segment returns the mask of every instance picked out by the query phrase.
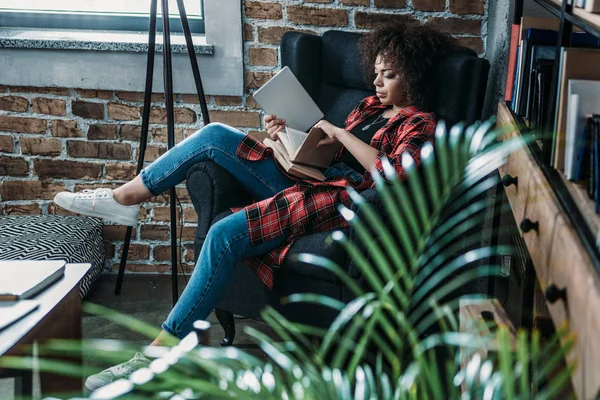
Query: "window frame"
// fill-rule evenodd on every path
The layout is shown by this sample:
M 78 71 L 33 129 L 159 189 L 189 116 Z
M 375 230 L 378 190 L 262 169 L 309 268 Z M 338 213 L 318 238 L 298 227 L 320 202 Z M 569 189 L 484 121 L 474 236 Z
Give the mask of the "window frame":
M 0 26 L 5 27 L 39 28 L 48 29 L 106 30 L 111 31 L 148 31 L 149 15 L 144 15 L 113 13 L 99 13 L 77 12 L 72 11 L 64 12 L 26 11 L 0 9 Z M 188 16 L 188 20 L 192 34 L 205 34 L 204 7 L 204 0 L 200 0 L 202 18 Z M 183 29 L 180 18 L 170 16 L 170 30 L 174 33 L 182 33 Z M 162 17 L 157 15 L 157 31 L 162 33 Z

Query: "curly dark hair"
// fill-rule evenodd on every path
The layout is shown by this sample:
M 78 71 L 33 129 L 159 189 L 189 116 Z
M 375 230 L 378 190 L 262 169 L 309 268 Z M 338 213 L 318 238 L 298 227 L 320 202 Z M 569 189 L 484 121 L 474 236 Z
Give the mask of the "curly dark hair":
M 437 66 L 442 57 L 449 53 L 457 50 L 459 46 L 454 38 L 413 20 L 401 19 L 399 21 L 382 26 L 363 36 L 360 41 L 361 56 L 361 62 L 364 74 L 369 83 L 374 79 L 374 65 L 377 57 L 381 56 L 383 61 L 400 74 L 403 84 L 404 96 L 409 103 L 422 111 L 432 111 L 437 84 L 437 80 L 435 79 Z

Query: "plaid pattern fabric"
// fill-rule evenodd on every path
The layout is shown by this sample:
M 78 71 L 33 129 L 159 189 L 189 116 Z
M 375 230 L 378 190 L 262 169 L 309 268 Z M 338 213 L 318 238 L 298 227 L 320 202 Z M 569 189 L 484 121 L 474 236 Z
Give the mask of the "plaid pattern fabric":
M 361 184 L 357 186 L 348 179 L 321 182 L 310 180 L 297 180 L 296 184 L 270 198 L 252 204 L 244 208 L 252 244 L 259 244 L 279 236 L 287 229 L 290 234 L 288 240 L 278 248 L 263 256 L 246 260 L 266 286 L 272 289 L 273 283 L 273 269 L 280 266 L 294 241 L 302 235 L 319 232 L 331 231 L 348 226 L 336 209 L 341 203 L 350 208 L 351 202 L 345 188 L 352 186 L 358 190 L 365 190 L 374 186 L 371 174 L 366 170 Z M 401 157 L 404 152 L 408 152 L 419 166 L 420 162 L 420 147 L 427 142 L 433 142 L 436 123 L 434 114 L 421 112 L 412 106 L 403 109 L 375 134 L 370 145 L 380 151 L 375 164 L 376 169 L 383 175 L 382 158 L 387 157 L 401 179 L 405 176 L 401 164 Z M 345 124 L 346 130 L 350 131 L 364 120 L 386 107 L 374 95 L 361 101 L 348 117 Z M 237 149 L 237 155 L 251 161 L 261 160 L 272 156 L 272 150 L 250 136 L 246 136 Z M 341 156 L 342 148 L 336 157 Z M 237 212 L 243 208 L 233 209 Z

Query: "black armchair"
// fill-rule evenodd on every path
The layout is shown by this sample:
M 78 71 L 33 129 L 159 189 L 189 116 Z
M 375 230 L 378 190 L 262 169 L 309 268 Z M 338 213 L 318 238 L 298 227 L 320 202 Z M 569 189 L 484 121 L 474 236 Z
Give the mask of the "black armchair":
M 373 94 L 374 88 L 364 80 L 357 55 L 360 34 L 336 31 L 328 31 L 322 37 L 294 32 L 285 33 L 281 42 L 282 64 L 291 69 L 325 114 L 327 120 L 338 126 L 342 126 L 347 115 L 360 100 Z M 226 333 L 221 345 L 232 345 L 235 334 L 233 314 L 242 315 L 256 319 L 260 318 L 260 312 L 268 303 L 289 319 L 324 327 L 328 326 L 336 315 L 331 309 L 317 305 L 281 304 L 280 299 L 285 296 L 300 292 L 310 292 L 322 294 L 347 302 L 352 298 L 351 293 L 338 281 L 334 275 L 323 269 L 300 263 L 291 262 L 289 255 L 275 275 L 275 284 L 272 292 L 267 289 L 249 267 L 241 263 L 235 267 L 235 275 L 215 310 L 218 319 Z M 439 82 L 438 104 L 435 110 L 439 118 L 450 124 L 460 121 L 471 123 L 480 118 L 483 104 L 489 68 L 489 63 L 467 48 L 458 53 L 451 54 L 440 63 L 438 76 Z M 188 171 L 186 185 L 199 218 L 197 233 L 195 239 L 195 252 L 196 260 L 209 228 L 212 224 L 230 214 L 229 207 L 248 205 L 252 200 L 237 181 L 226 171 L 213 162 L 199 162 Z M 350 263 L 344 250 L 336 244 L 324 245 L 329 233 L 317 233 L 300 238 L 291 248 L 290 255 L 301 253 L 315 253 L 328 258 L 343 266 L 347 266 L 350 276 L 359 278 L 359 273 Z M 367 190 L 361 194 L 370 202 L 377 203 L 378 198 L 376 190 Z

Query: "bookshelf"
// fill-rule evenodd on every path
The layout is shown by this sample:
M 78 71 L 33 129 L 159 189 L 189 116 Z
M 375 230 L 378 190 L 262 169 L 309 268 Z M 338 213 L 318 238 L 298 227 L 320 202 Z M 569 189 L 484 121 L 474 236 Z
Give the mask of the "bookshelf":
M 582 184 L 569 181 L 564 177 L 563 173 L 553 168 L 550 161 L 552 156 L 552 138 L 545 138 L 529 144 L 533 158 L 552 188 L 562 208 L 574 227 L 592 261 L 596 271 L 600 276 L 600 216 L 594 212 L 594 201 L 588 198 Z M 560 61 L 560 48 L 570 46 L 570 38 L 574 28 L 589 33 L 600 39 L 600 14 L 589 13 L 582 9 L 574 7 L 569 4 L 572 0 L 533 0 L 560 20 L 560 25 L 556 55 L 556 66 Z M 535 133 L 528 130 L 529 122 L 522 117 L 513 113 L 513 117 L 521 132 Z M 550 99 L 555 99 L 557 94 L 559 81 L 558 68 L 555 68 L 552 84 Z M 555 101 L 550 101 L 548 112 L 548 126 L 553 126 L 555 113 Z M 522 14 L 521 10 L 516 10 L 518 14 Z
M 554 169 L 552 162 L 553 137 L 530 130 L 529 121 L 518 115 L 504 101 L 499 103 L 497 121 L 499 126 L 508 127 L 507 138 L 517 138 L 523 135 L 533 135 L 537 140 L 527 142 L 524 148 L 510 155 L 499 171 L 506 184 L 504 190 L 522 237 L 527 247 L 539 285 L 545 295 L 545 304 L 556 327 L 566 323 L 578 340 L 568 360 L 577 367 L 572 378 L 572 386 L 578 398 L 600 398 L 600 340 L 597 333 L 600 328 L 600 215 L 596 214 L 594 201 L 588 197 L 585 184 L 568 180 L 561 170 Z M 578 30 L 589 33 L 600 40 L 600 14 L 593 14 L 571 6 L 572 0 L 533 0 L 552 14 L 559 22 L 555 56 L 555 66 L 559 66 L 562 47 L 571 47 L 572 32 Z M 550 76 L 551 81 L 546 115 L 546 126 L 553 126 L 556 113 L 556 101 L 560 83 L 559 68 L 555 67 Z M 523 3 L 516 0 L 515 16 L 522 15 Z M 517 177 L 518 185 L 512 184 Z

